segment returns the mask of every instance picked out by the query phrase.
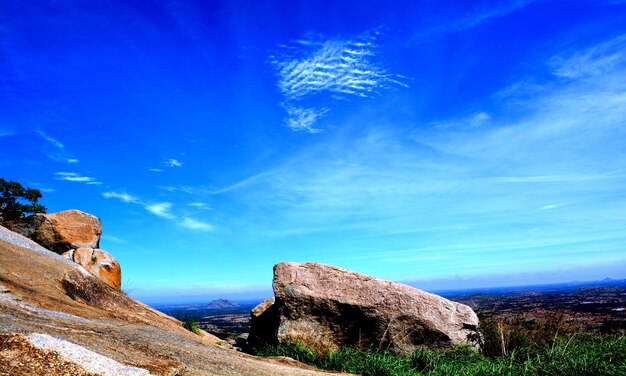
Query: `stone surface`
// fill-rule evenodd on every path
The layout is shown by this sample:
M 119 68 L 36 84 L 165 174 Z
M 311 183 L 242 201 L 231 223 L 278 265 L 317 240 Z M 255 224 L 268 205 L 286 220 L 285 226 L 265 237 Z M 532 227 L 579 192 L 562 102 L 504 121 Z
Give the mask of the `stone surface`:
M 60 253 L 81 247 L 98 248 L 102 229 L 100 220 L 95 216 L 76 210 L 68 210 L 50 214 L 35 214 L 31 216 L 3 223 L 3 226 L 26 237 L 31 239 L 45 248 Z
M 137 367 L 156 375 L 202 376 L 207 375 L 233 376 L 308 375 L 325 374 L 291 360 L 282 358 L 258 358 L 220 347 L 220 339 L 202 331 L 198 335 L 185 330 L 180 322 L 130 298 L 112 289 L 77 264 L 37 246 L 31 241 L 0 227 L 0 374 L 21 375 L 94 375 L 81 359 L 87 355 L 91 364 L 95 358 L 99 362 L 130 367 L 120 374 L 132 374 Z M 50 345 L 42 347 L 41 337 Z
M 275 298 L 272 297 L 264 300 L 264 301 L 251 310 L 251 330 L 248 337 L 248 344 L 254 348 L 270 344 L 274 344 L 276 341 L 276 333 L 279 322 L 279 313 L 276 309 Z
M 111 254 L 103 250 L 84 247 L 83 247 L 65 252 L 61 255 L 81 265 L 91 273 L 103 281 L 116 290 L 120 291 L 121 287 L 121 269 L 120 265 Z
M 273 286 L 276 301 L 272 304 L 267 300 L 253 310 L 250 337 L 253 345 L 286 341 L 299 342 L 307 347 L 321 351 L 347 346 L 354 346 L 388 350 L 398 353 L 411 354 L 418 345 L 435 348 L 448 347 L 458 344 L 474 344 L 477 334 L 478 318 L 470 307 L 446 299 L 402 284 L 377 279 L 336 267 L 313 263 L 280 263 L 275 266 Z

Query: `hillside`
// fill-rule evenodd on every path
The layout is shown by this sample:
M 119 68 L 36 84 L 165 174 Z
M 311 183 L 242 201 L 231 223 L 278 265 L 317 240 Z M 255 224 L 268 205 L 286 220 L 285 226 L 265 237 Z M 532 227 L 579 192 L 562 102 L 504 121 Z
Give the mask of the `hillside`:
M 235 309 L 239 307 L 239 305 L 233 302 L 226 299 L 218 299 L 210 302 L 206 307 L 206 309 Z
M 283 358 L 261 359 L 221 347 L 218 338 L 206 333 L 194 334 L 182 328 L 179 321 L 127 297 L 93 276 L 80 266 L 0 226 L 0 366 L 1 374 L 51 375 L 62 374 L 143 375 L 147 374 L 170 375 L 309 375 L 323 373 Z

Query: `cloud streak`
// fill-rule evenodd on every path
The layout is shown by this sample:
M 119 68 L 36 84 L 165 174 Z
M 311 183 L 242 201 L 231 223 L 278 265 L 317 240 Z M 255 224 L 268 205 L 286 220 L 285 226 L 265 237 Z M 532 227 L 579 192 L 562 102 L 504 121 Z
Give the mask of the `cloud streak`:
M 513 0 L 496 7 L 481 10 L 470 15 L 451 22 L 442 24 L 417 33 L 409 42 L 409 44 L 413 44 L 433 35 L 453 33 L 469 29 L 480 25 L 490 20 L 502 17 L 520 10 L 537 1 L 538 0 Z
M 55 147 L 59 149 L 63 149 L 65 148 L 64 144 L 40 130 L 38 130 L 37 133 L 40 136 L 46 141 Z
M 210 224 L 197 220 L 187 217 L 183 217 L 181 224 L 183 227 L 196 231 L 206 232 L 210 232 L 214 230 L 214 227 Z
M 122 202 L 141 206 L 150 213 L 158 217 L 174 221 L 176 221 L 178 225 L 184 228 L 200 232 L 211 232 L 215 230 L 214 226 L 208 223 L 193 218 L 188 216 L 184 216 L 180 217 L 172 213 L 173 203 L 169 202 L 146 203 L 131 194 L 109 191 L 102 193 L 102 196 L 107 199 L 116 199 Z M 212 210 L 206 203 L 200 202 L 194 202 L 187 204 L 187 206 L 202 210 Z
M 85 183 L 91 185 L 99 185 L 103 184 L 92 177 L 86 176 L 73 172 L 58 172 L 54 174 L 57 175 L 56 180 L 61 180 L 73 182 L 78 182 Z
M 161 163 L 164 163 L 162 164 L 168 167 L 182 167 L 183 164 L 179 160 L 171 158 Z M 151 169 L 151 171 L 157 172 L 159 171 L 154 171 L 157 169 Z
M 622 35 L 613 39 L 568 55 L 561 55 L 553 58 L 550 62 L 554 69 L 553 74 L 560 77 L 572 79 L 596 76 L 609 72 L 624 66 L 626 63 L 626 53 L 624 49 L 626 46 L 626 35 Z
M 160 202 L 162 203 L 158 203 L 147 205 L 146 204 L 145 209 L 149 212 L 157 216 L 168 219 L 173 219 L 174 215 L 170 213 L 170 209 L 172 208 L 172 203 L 166 202 Z
M 188 206 L 203 210 L 211 210 L 211 207 L 207 204 L 203 202 L 193 202 L 187 204 Z
M 51 159 L 58 162 L 63 162 L 71 164 L 75 164 L 79 162 L 79 159 L 75 158 L 69 153 L 66 150 L 65 146 L 62 142 L 55 138 L 40 130 L 37 130 L 36 133 L 42 138 L 46 141 L 46 144 L 52 146 L 53 150 L 51 151 L 44 151 L 47 156 Z M 45 150 L 50 148 L 44 148 Z
M 379 95 L 382 90 L 395 85 L 408 86 L 401 82 L 401 77 L 387 72 L 377 60 L 376 55 L 377 49 L 375 32 L 363 37 L 352 39 L 324 39 L 320 40 L 306 39 L 295 41 L 292 46 L 284 46 L 280 55 L 274 56 L 271 62 L 276 68 L 278 79 L 277 85 L 285 100 L 283 106 L 287 114 L 285 125 L 294 130 L 314 133 L 321 130 L 314 125 L 330 110 L 325 107 L 307 106 L 305 101 L 314 97 L 326 99 L 330 98 L 334 101 L 356 97 L 369 98 Z
M 140 203 L 140 201 L 135 197 L 129 194 L 124 193 L 112 192 L 106 192 L 102 193 L 103 197 L 108 199 L 111 198 L 115 198 L 127 203 Z

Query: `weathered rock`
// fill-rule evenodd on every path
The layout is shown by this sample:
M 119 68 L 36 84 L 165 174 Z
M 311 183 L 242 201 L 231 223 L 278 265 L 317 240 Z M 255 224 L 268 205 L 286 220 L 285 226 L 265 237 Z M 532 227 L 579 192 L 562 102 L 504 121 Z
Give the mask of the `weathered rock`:
M 279 263 L 274 268 L 273 286 L 275 297 L 274 304 L 266 300 L 252 311 L 252 325 L 250 335 L 251 345 L 289 341 L 298 342 L 307 347 L 318 350 L 336 349 L 343 346 L 352 346 L 390 350 L 397 353 L 411 354 L 418 345 L 437 348 L 463 344 L 474 344 L 477 334 L 478 318 L 470 307 L 446 299 L 402 284 L 377 279 L 336 267 L 313 263 Z
M 111 254 L 103 250 L 83 247 L 65 252 L 61 255 L 81 265 L 91 273 L 103 281 L 116 290 L 120 291 L 121 287 L 121 269 L 120 265 Z
M 249 333 L 242 333 L 235 338 L 235 343 L 239 348 L 247 346 L 248 341 Z
M 272 297 L 264 300 L 264 301 L 251 310 L 251 330 L 248 337 L 248 344 L 252 347 L 262 347 L 269 344 L 274 344 L 276 341 L 276 333 L 279 323 L 279 313 L 277 310 L 277 306 L 275 303 L 275 298 Z
M 39 213 L 28 217 L 6 222 L 2 225 L 9 229 L 31 239 L 44 247 L 57 253 L 61 253 L 73 249 L 83 247 L 94 248 L 98 248 L 102 229 L 100 220 L 95 216 L 76 210 L 68 210 L 50 214 L 43 214 Z

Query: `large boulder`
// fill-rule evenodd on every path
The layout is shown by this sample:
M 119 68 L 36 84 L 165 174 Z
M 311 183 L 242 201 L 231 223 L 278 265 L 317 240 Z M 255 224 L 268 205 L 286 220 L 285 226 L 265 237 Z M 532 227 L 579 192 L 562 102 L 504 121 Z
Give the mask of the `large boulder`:
M 344 346 L 353 346 L 389 350 L 396 353 L 411 354 L 419 345 L 434 348 L 450 347 L 459 344 L 476 345 L 478 320 L 473 310 L 469 307 L 403 284 L 377 279 L 336 267 L 314 263 L 279 263 L 274 268 L 273 287 L 276 301 L 266 300 L 252 311 L 252 325 L 249 339 L 252 346 L 282 342 L 298 342 L 307 347 L 319 351 L 334 350 Z
M 61 255 L 81 265 L 91 273 L 103 281 L 116 290 L 120 291 L 121 287 L 121 268 L 119 263 L 115 260 L 113 256 L 104 250 L 83 247 L 65 252 Z
M 31 239 L 46 248 L 58 253 L 62 253 L 69 250 L 82 247 L 93 248 L 98 248 L 102 229 L 100 220 L 95 216 L 76 210 L 67 210 L 51 214 L 43 214 L 39 213 L 31 216 L 7 222 L 2 225 L 7 228 Z

